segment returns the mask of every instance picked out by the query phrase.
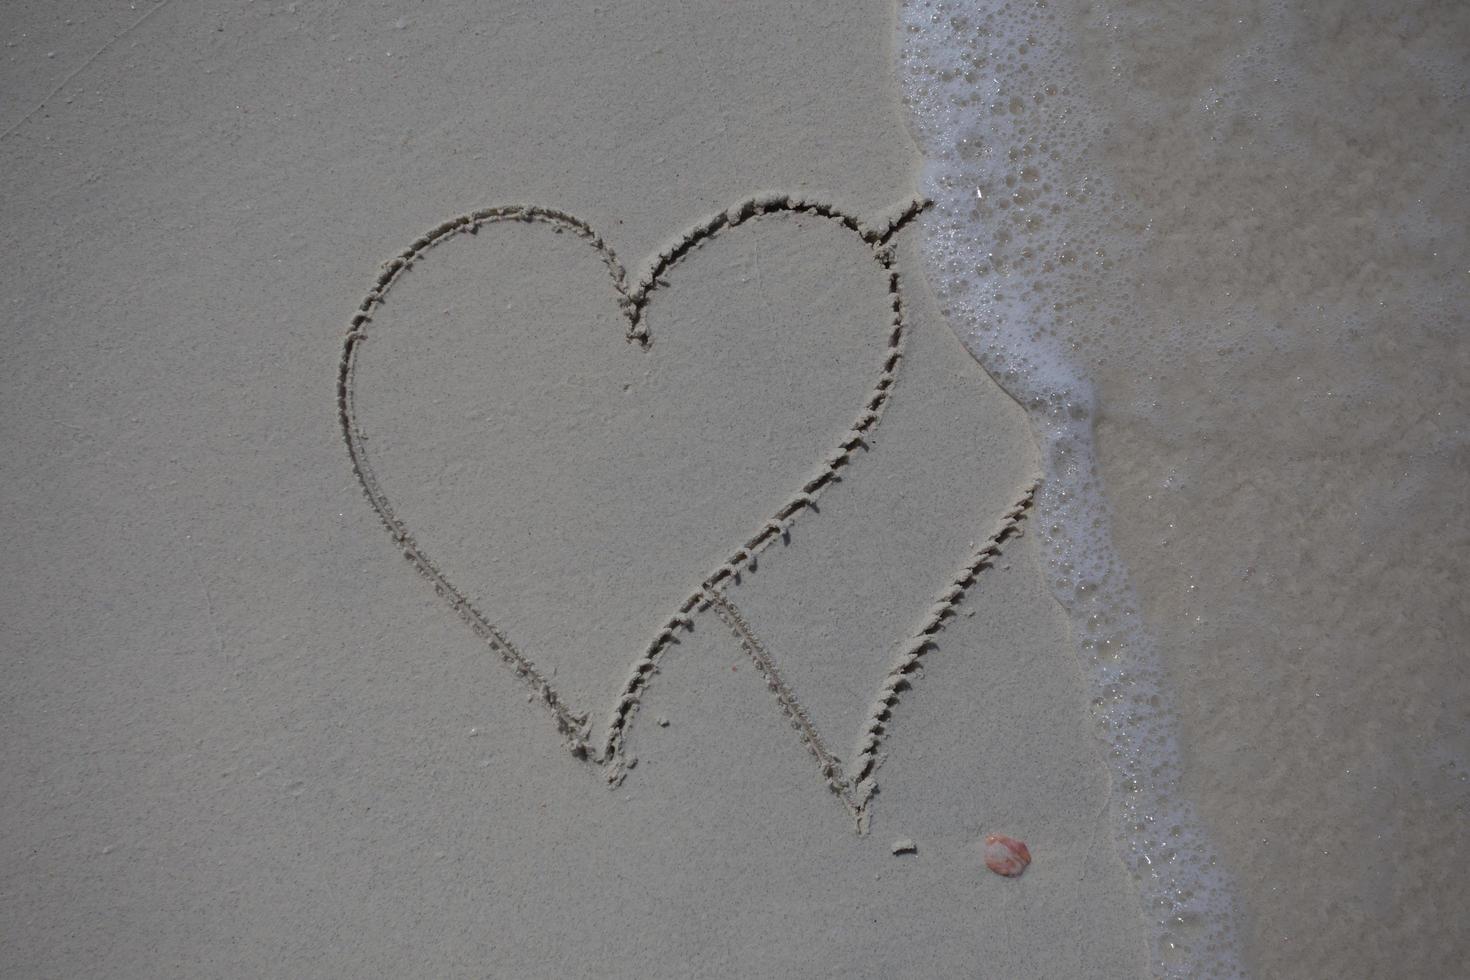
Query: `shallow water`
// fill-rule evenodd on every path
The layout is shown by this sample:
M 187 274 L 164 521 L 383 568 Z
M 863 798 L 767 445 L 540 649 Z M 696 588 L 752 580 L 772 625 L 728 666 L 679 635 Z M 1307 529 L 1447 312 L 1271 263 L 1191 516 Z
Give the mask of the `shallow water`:
M 1439 910 L 1466 905 L 1466 885 L 1444 869 L 1465 863 L 1466 674 L 1455 652 L 1466 636 L 1466 470 L 1467 364 L 1463 123 L 1470 16 L 1463 4 L 1315 5 L 1305 12 L 1263 2 L 1183 9 L 1152 2 L 1064 11 L 1039 4 L 904 3 L 898 44 L 935 215 L 928 225 L 929 274 L 957 332 L 990 372 L 1029 409 L 1051 476 L 1044 501 L 1057 597 L 1069 608 L 1115 788 L 1120 845 L 1138 880 L 1158 975 L 1451 975 L 1467 953 L 1464 931 Z

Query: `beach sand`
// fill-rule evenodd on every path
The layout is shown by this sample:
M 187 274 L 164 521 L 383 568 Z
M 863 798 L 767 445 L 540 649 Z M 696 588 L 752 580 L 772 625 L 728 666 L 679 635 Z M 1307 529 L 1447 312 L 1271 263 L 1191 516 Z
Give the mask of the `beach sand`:
M 1127 196 L 1121 210 L 1152 221 L 1131 273 L 1132 317 L 1099 330 L 1100 460 L 1116 517 L 1116 540 L 1169 662 L 1186 738 L 1186 790 L 1206 816 L 1242 899 L 1258 976 L 1450 977 L 1466 975 L 1470 958 L 1467 810 L 1470 806 L 1470 680 L 1464 652 L 1470 647 L 1470 498 L 1465 491 L 1470 385 L 1467 147 L 1464 125 L 1470 10 L 1460 3 L 1426 3 L 1391 9 L 1333 5 L 1295 10 L 1251 3 L 1196 16 L 1148 3 L 1106 25 L 1083 17 L 1074 25 L 1114 131 L 1103 156 Z M 1186 43 L 1208 58 L 1164 57 Z
M 924 272 L 921 156 L 905 112 L 894 3 L 687 3 L 187 4 L 167 1 L 101 11 L 63 3 L 12 6 L 0 111 L 6 357 L 0 365 L 3 690 L 0 712 L 0 972 L 7 976 L 1136 977 L 1156 972 L 1161 928 L 1117 839 L 1119 795 L 1074 626 L 1047 583 L 1058 562 L 1031 495 L 1048 468 L 1025 410 L 970 356 Z M 1165 668 L 1189 799 L 1234 889 L 1243 963 L 1258 976 L 1456 976 L 1465 961 L 1467 749 L 1465 194 L 1450 177 L 1465 148 L 1452 89 L 1464 8 L 1427 3 L 1395 19 L 1238 3 L 1195 16 L 1150 3 L 1047 14 L 1086 83 L 1056 98 L 1099 119 L 1072 172 L 1106 176 L 1126 246 L 1072 345 L 1096 384 L 1097 457 L 1118 547 Z M 996 831 L 1025 839 L 1035 861 L 1018 880 L 986 871 L 981 842 Z M 1305 96 L 1282 95 L 1266 81 L 1280 64 Z
M 1102 737 L 1124 749 L 1117 785 L 1133 865 L 1166 914 L 1177 888 L 1209 877 L 1169 857 L 1174 813 L 1198 856 L 1201 831 L 1235 899 L 1238 955 L 1245 971 L 1262 977 L 1446 977 L 1466 974 L 1467 732 L 1467 567 L 1466 422 L 1470 407 L 1467 145 L 1464 125 L 1470 9 L 1459 3 L 1289 5 L 1255 0 L 1187 7 L 1157 2 L 1022 7 L 915 0 L 902 5 L 907 92 L 921 119 L 938 231 L 929 239 L 953 326 L 1032 412 L 1051 484 L 1038 499 L 1038 524 L 1057 546 L 1049 567 L 1078 636 Z M 1156 971 L 1200 974 L 1223 959 L 1209 928 L 1229 918 L 1215 895 L 1203 917 L 1148 913 Z M 1179 778 L 1147 766 L 1161 728 L 1174 731 Z
M 1109 782 L 1087 724 L 1065 621 L 1043 586 L 1035 540 L 1006 521 L 1039 475 L 1024 415 L 965 352 L 934 308 L 905 228 L 887 253 L 824 208 L 880 230 L 914 200 L 916 160 L 892 74 L 893 10 L 883 3 L 741 10 L 711 3 L 414 8 L 172 4 L 139 10 L 137 24 L 57 25 L 50 7 L 26 11 L 71 76 L 17 61 L 2 153 L 9 248 L 5 398 L 6 653 L 3 973 L 10 975 L 921 976 L 1136 976 L 1144 964 L 1132 886 L 1102 822 Z M 954 613 L 892 704 L 862 834 L 743 644 L 712 609 L 695 607 L 619 728 L 618 764 L 597 765 L 630 672 L 684 601 L 833 462 L 841 468 L 722 586 L 829 755 L 854 768 L 890 669 L 945 596 Z M 663 249 L 755 194 L 807 200 L 718 230 L 667 266 L 640 313 L 648 347 L 633 341 L 604 253 L 614 251 L 632 290 Z M 487 220 L 421 248 L 364 324 L 352 321 L 388 260 L 446 221 L 500 205 L 557 208 L 568 220 Z M 338 369 L 348 328 L 362 331 L 351 383 L 357 445 L 408 540 L 387 533 L 355 474 L 339 423 Z M 1025 837 L 1036 863 L 1016 882 L 984 870 L 980 841 L 993 830 Z M 535 671 L 529 681 L 455 613 L 470 602 Z M 979 548 L 1006 527 L 1003 543 L 963 596 L 947 594 Z M 548 698 L 586 724 L 587 758 L 573 757 Z M 414 564 L 433 561 L 448 602 Z

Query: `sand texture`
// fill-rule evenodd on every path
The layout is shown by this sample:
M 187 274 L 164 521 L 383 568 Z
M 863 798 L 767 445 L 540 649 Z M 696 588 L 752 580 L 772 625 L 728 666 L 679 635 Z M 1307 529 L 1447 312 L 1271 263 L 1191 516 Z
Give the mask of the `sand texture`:
M 1127 192 L 1123 208 L 1157 228 L 1124 272 L 1135 306 L 1092 346 L 1105 410 L 1098 432 L 1120 551 L 1138 583 L 1143 612 L 1169 656 L 1188 744 L 1187 790 L 1209 820 L 1248 914 L 1247 944 L 1258 976 L 1448 977 L 1465 975 L 1470 958 L 1470 881 L 1461 870 L 1470 860 L 1470 679 L 1464 654 L 1470 647 L 1470 496 L 1466 492 L 1470 354 L 1464 95 L 1470 9 L 1453 2 L 1399 9 L 1303 8 L 1248 3 L 1201 18 L 1149 3 L 1137 23 L 1089 24 L 1081 35 L 1114 131 L 1104 160 Z M 1157 60 L 1156 53 L 1186 41 L 1212 58 Z
M 946 0 L 432 3 L 141 0 L 120 5 L 7 3 L 0 63 L 0 330 L 0 668 L 0 977 L 1174 977 L 1213 963 L 1219 976 L 1448 978 L 1467 975 L 1470 571 L 1470 294 L 1465 104 L 1470 8 L 1458 1 L 1009 4 Z M 1016 880 L 986 871 L 981 842 L 992 832 L 1021 837 L 1035 860 Z
M 1110 781 L 1089 728 L 1065 619 L 1047 592 L 1025 505 L 1040 470 L 1024 415 L 961 347 L 926 290 L 911 237 L 916 163 L 892 71 L 893 10 L 885 3 L 732 6 L 455 3 L 408 8 L 340 4 L 157 4 L 122 18 L 24 5 L 25 52 L 7 61 L 0 169 L 8 256 L 3 396 L 4 637 L 0 971 L 12 976 L 1129 977 L 1145 968 L 1133 887 L 1105 829 Z M 1036 863 L 1016 882 L 984 871 L 979 840 L 996 829 L 1027 838 Z

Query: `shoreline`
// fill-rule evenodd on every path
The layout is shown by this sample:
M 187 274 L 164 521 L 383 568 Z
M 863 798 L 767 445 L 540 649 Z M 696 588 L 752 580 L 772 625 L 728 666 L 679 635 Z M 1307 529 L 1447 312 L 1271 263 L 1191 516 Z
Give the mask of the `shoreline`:
M 1469 513 L 1456 493 L 1466 459 L 1466 195 L 1453 182 L 1470 15 L 1445 2 L 1380 16 L 1246 4 L 1185 13 L 1155 2 L 1075 13 L 1039 8 L 918 26 L 965 41 L 969 59 L 943 90 L 904 89 L 901 12 L 929 4 L 544 3 L 496 10 L 452 1 L 402 13 L 307 5 L 158 5 L 122 15 L 67 5 L 18 9 L 0 70 L 12 95 L 0 126 L 0 192 L 9 204 L 0 504 L 12 542 L 0 566 L 5 668 L 0 863 L 7 885 L 0 973 L 123 976 L 913 976 L 1132 977 L 1185 972 L 1445 976 L 1467 948 L 1444 909 L 1466 905 L 1463 669 Z M 909 115 L 953 95 L 963 102 L 953 161 L 923 161 Z M 987 868 L 985 839 L 1021 840 L 1032 862 L 1014 879 Z M 1234 937 L 1211 912 L 1220 867 L 1230 870 L 1241 916 Z M 964 329 L 964 277 L 997 329 Z M 1139 913 L 1139 877 L 1173 914 Z M 609 767 L 568 756 L 567 737 Z

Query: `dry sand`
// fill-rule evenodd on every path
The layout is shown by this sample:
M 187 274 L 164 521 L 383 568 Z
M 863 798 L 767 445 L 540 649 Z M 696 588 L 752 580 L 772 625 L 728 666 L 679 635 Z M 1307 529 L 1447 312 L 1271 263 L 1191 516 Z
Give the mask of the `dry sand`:
M 5 203 L 4 521 L 3 920 L 0 969 L 21 976 L 1131 976 L 1144 964 L 1132 887 L 1105 829 L 1108 778 L 1087 728 L 1065 621 L 1043 588 L 1034 537 L 1007 533 L 893 705 L 863 836 L 733 631 L 698 604 L 622 726 L 621 768 L 596 765 L 630 671 L 681 604 L 734 554 L 741 575 L 720 580 L 828 752 L 851 772 L 889 669 L 1038 474 L 1024 416 L 960 347 L 929 298 L 904 230 L 889 254 L 817 207 L 776 211 L 721 230 L 668 266 L 640 312 L 648 349 L 630 341 L 603 252 L 571 222 L 498 221 L 436 241 L 370 310 L 352 381 L 358 444 L 408 536 L 386 534 L 352 470 L 337 419 L 337 369 L 348 324 L 387 260 L 448 219 L 504 204 L 554 207 L 595 229 L 636 283 L 666 245 L 754 194 L 796 195 L 880 229 L 914 197 L 917 158 L 899 109 L 888 4 L 762 5 L 753 11 L 711 1 L 693 5 L 370 6 L 161 4 L 118 21 L 49 6 L 13 10 L 0 170 Z M 521 678 L 401 554 L 406 550 L 502 632 L 537 673 Z M 1017 882 L 984 871 L 979 840 L 995 829 L 1026 837 L 1037 861 Z M 786 509 L 843 445 L 840 478 Z M 740 545 L 784 513 L 753 570 Z M 571 723 L 591 759 L 568 753 L 548 698 Z M 902 358 L 892 361 L 894 288 L 903 306 Z

